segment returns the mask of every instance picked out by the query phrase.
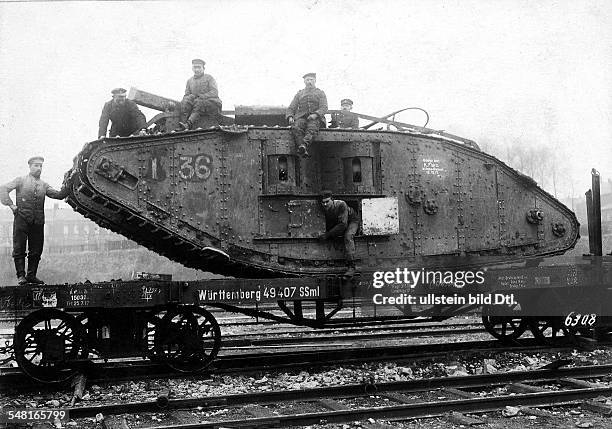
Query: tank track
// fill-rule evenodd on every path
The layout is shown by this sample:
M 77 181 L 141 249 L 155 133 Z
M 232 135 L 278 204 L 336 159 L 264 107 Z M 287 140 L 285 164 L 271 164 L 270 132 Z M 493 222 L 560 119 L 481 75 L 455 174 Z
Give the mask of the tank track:
M 69 194 L 66 201 L 74 210 L 97 224 L 101 227 L 122 235 L 156 253 L 190 268 L 202 270 L 221 275 L 242 278 L 263 278 L 296 277 L 296 273 L 282 272 L 261 267 L 253 266 L 252 261 L 246 264 L 235 258 L 231 258 L 217 249 L 203 248 L 142 217 L 95 191 L 94 187 L 89 183 L 86 176 L 88 156 L 98 145 L 90 144 L 85 152 L 80 153 L 72 170 L 69 175 Z

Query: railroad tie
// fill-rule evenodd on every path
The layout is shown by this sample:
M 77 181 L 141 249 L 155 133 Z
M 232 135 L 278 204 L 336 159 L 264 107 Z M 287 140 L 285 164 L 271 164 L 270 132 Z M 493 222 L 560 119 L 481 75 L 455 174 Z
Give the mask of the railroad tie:
M 585 401 L 581 406 L 587 410 L 601 414 L 605 416 L 612 416 L 612 406 L 594 400 L 590 401 Z
M 528 385 L 523 383 L 513 383 L 506 386 L 508 391 L 512 393 L 532 393 L 545 392 L 548 390 L 543 388 L 535 386 Z
M 447 415 L 447 420 L 455 424 L 469 426 L 484 424 L 485 422 L 481 420 L 468 416 L 458 412 L 452 412 Z
M 170 412 L 170 417 L 174 420 L 176 420 L 179 424 L 183 425 L 188 424 L 195 424 L 200 423 L 201 419 L 200 419 L 191 412 L 183 410 L 178 410 Z
M 381 396 L 383 396 L 395 401 L 403 404 L 407 404 L 414 403 L 415 399 L 408 396 L 402 393 L 398 392 L 386 392 L 381 394 Z
M 333 411 L 345 411 L 350 409 L 345 405 L 333 399 L 325 398 L 323 398 L 316 401 L 326 408 Z
M 444 388 L 442 391 L 443 393 L 457 396 L 463 398 L 472 398 L 476 396 L 478 396 L 477 395 L 471 392 L 458 389 L 454 388 Z
M 573 378 L 561 378 L 557 381 L 562 384 L 576 387 L 581 388 L 588 388 L 599 387 L 597 384 L 583 380 L 581 380 Z
M 273 413 L 270 409 L 257 405 L 250 405 L 243 408 L 249 414 L 256 418 L 278 418 L 278 415 Z
M 537 408 L 532 408 L 525 406 L 521 406 L 519 411 L 523 414 L 528 415 L 539 417 L 550 417 L 554 415 L 549 411 Z
M 104 417 L 103 424 L 103 429 L 130 429 L 124 416 L 120 416 L 111 415 Z

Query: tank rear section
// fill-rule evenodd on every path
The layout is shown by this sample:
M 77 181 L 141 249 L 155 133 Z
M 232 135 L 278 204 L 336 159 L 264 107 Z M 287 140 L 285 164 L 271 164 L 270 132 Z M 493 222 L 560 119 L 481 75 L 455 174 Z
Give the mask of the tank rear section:
M 316 195 L 328 188 L 360 213 L 360 229 L 356 238 L 358 268 L 366 272 L 404 267 L 438 267 L 446 269 L 489 264 L 562 253 L 574 246 L 578 236 L 578 224 L 573 213 L 529 179 L 487 154 L 449 137 L 413 132 L 346 130 L 320 130 L 307 159 L 297 156 L 289 128 L 234 126 L 163 135 L 100 140 L 87 144 L 78 157 L 68 203 L 94 221 L 186 266 L 237 277 L 270 277 L 333 274 L 345 270 L 342 240 L 320 243 L 315 238 L 325 230 L 325 219 Z

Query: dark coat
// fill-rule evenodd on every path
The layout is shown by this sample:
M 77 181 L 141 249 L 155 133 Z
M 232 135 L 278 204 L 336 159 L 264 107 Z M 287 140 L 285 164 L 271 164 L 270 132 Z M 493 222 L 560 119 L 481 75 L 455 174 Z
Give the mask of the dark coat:
M 322 121 L 325 121 L 324 116 L 327 112 L 328 108 L 327 99 L 325 93 L 321 90 L 317 88 L 309 89 L 306 88 L 301 90 L 296 94 L 286 112 L 286 118 L 293 117 L 296 119 L 305 118 L 312 113 L 316 113 Z
M 352 128 L 354 129 L 359 128 L 359 119 L 358 115 L 352 112 L 348 111 L 341 111 L 341 112 L 333 114 L 332 118 L 332 122 L 330 126 L 332 128 Z
M 146 119 L 143 113 L 141 112 L 136 103 L 131 100 L 126 100 L 123 105 L 119 105 L 111 100 L 104 105 L 99 122 L 99 127 L 98 136 L 106 136 L 109 119 L 111 122 L 111 126 L 109 136 L 114 137 L 119 136 L 126 137 L 142 129 L 146 126 Z
M 218 95 L 218 88 L 215 80 L 210 74 L 204 74 L 197 77 L 193 76 L 187 81 L 184 99 L 191 97 L 192 102 L 199 98 L 212 102 L 221 108 L 222 102 Z
M 11 191 L 16 190 L 16 198 L 17 214 L 23 218 L 27 223 L 34 224 L 44 224 L 44 206 L 45 196 L 56 199 L 64 199 L 68 194 L 68 187 L 63 187 L 59 192 L 41 179 L 37 179 L 31 175 L 19 177 L 4 185 L 0 186 L 0 202 L 5 205 L 10 206 L 14 204 L 9 195 Z
M 328 208 L 324 209 L 326 225 L 326 232 L 325 234 L 326 238 L 341 236 L 346 229 L 349 223 L 354 222 L 359 222 L 358 216 L 354 209 L 348 205 L 345 201 L 339 200 L 333 200 L 332 205 Z

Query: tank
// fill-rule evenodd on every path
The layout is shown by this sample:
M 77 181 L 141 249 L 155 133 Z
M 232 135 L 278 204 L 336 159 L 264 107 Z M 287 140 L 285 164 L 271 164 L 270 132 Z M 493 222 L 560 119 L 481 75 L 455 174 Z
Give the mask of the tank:
M 68 203 L 77 211 L 99 224 L 183 265 L 217 274 L 250 278 L 338 274 L 346 270 L 342 240 L 319 243 L 316 237 L 325 231 L 325 220 L 318 196 L 324 188 L 333 191 L 334 198 L 344 200 L 359 213 L 361 220 L 356 242 L 358 271 L 365 272 L 392 270 L 398 267 L 454 269 L 477 267 L 563 253 L 575 245 L 580 227 L 573 213 L 529 178 L 480 150 L 474 142 L 450 134 L 382 119 L 381 122 L 395 125 L 396 130 L 322 129 L 311 145 L 309 158 L 298 157 L 289 127 L 285 126 L 282 107 L 237 106 L 234 120 L 223 118 L 221 126 L 182 132 L 168 132 L 176 123 L 175 102 L 133 90 L 130 97 L 145 106 L 166 109 L 150 121 L 158 134 L 123 138 L 106 138 L 87 143 L 75 159 Z

